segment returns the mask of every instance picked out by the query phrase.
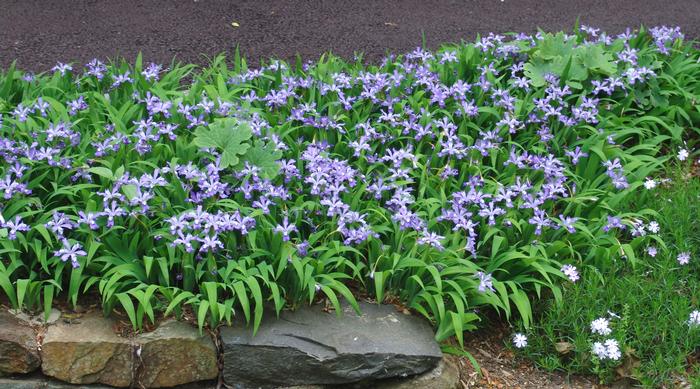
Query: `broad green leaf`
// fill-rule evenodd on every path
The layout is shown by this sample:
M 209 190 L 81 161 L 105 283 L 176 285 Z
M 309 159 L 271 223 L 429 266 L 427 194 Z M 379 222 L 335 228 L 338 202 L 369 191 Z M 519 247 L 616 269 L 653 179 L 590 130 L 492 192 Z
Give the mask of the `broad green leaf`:
M 114 176 L 113 172 L 109 169 L 104 167 L 93 167 L 88 169 L 88 171 L 109 180 L 113 180 Z
M 119 293 L 115 295 L 120 302 L 123 308 L 127 314 L 131 322 L 134 329 L 138 329 L 137 324 L 136 312 L 132 301 L 130 297 L 127 293 Z
M 281 158 L 282 154 L 280 151 L 275 150 L 273 143 L 264 143 L 260 141 L 256 141 L 254 146 L 247 150 L 243 159 L 243 161 L 247 162 L 251 165 L 261 169 L 260 175 L 265 178 L 274 178 L 278 174 L 280 167 L 277 161 Z
M 583 65 L 588 69 L 608 75 L 614 74 L 617 68 L 610 53 L 606 52 L 600 45 L 588 45 L 577 49 L 581 51 L 577 55 Z
M 239 163 L 239 156 L 245 154 L 251 144 L 245 142 L 251 138 L 252 132 L 247 124 L 232 118 L 221 118 L 215 120 L 206 128 L 203 126 L 197 127 L 194 134 L 194 144 L 202 148 L 215 148 L 221 155 L 220 164 L 222 168 L 233 166 Z
M 537 45 L 538 49 L 537 54 L 541 59 L 550 60 L 560 57 L 566 57 L 571 54 L 575 45 L 575 40 L 571 39 L 567 40 L 563 32 L 560 32 L 554 35 L 549 33 L 544 35 L 544 39 Z

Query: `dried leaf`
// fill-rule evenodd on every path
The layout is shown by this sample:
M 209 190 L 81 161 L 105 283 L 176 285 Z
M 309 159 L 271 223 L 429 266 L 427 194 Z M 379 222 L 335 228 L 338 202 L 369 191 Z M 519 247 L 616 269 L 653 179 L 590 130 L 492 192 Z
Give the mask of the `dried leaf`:
M 634 378 L 635 376 L 634 372 L 641 364 L 640 360 L 634 354 L 634 349 L 629 349 L 625 351 L 626 357 L 621 365 L 616 368 L 615 370 L 618 376 L 622 378 Z
M 556 351 L 561 354 L 566 354 L 574 350 L 574 345 L 569 342 L 556 342 L 555 347 Z

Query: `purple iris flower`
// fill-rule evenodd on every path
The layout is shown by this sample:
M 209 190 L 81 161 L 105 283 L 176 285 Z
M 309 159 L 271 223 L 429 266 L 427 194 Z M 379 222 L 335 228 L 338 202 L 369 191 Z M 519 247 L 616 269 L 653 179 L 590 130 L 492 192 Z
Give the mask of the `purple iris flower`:
M 58 236 L 63 238 L 65 230 L 71 230 L 75 228 L 75 224 L 62 212 L 55 212 L 53 215 L 51 220 L 44 225 Z
M 495 291 L 493 284 L 493 279 L 491 274 L 487 274 L 482 272 L 476 272 L 475 276 L 479 281 L 478 291 L 482 293 L 486 292 L 487 290 L 493 292 Z
M 221 248 L 223 248 L 223 243 L 219 240 L 217 236 L 206 236 L 200 240 L 201 244 L 202 244 L 199 251 L 202 252 L 211 252 L 216 251 Z
M 290 234 L 293 232 L 298 232 L 298 231 L 297 227 L 293 224 L 289 224 L 289 221 L 287 216 L 285 216 L 281 225 L 279 224 L 274 228 L 274 232 L 281 233 L 283 236 L 283 240 L 285 241 L 289 241 L 290 239 Z
M 432 232 L 424 231 L 422 235 L 418 238 L 417 243 L 421 245 L 428 245 L 433 247 L 440 251 L 444 250 L 444 247 L 441 242 L 445 237 Z
M 78 220 L 78 224 L 86 224 L 91 230 L 95 230 L 99 228 L 98 224 L 97 224 L 96 220 L 100 215 L 100 213 L 92 212 L 88 212 L 78 211 L 79 218 Z
M 616 228 L 622 230 L 624 230 L 626 227 L 622 222 L 620 217 L 607 216 L 607 224 L 601 229 L 605 232 L 608 232 L 613 229 Z
M 30 230 L 29 225 L 25 224 L 22 220 L 20 216 L 15 216 L 14 220 L 10 220 L 6 222 L 1 224 L 3 228 L 8 228 L 8 239 L 15 240 L 17 232 L 26 232 Z
M 73 268 L 77 268 L 81 266 L 78 260 L 78 256 L 86 256 L 87 254 L 82 248 L 82 246 L 78 243 L 71 245 L 68 240 L 64 239 L 63 242 L 63 247 L 57 251 L 54 252 L 54 256 L 60 257 L 61 261 L 65 262 L 70 260 Z

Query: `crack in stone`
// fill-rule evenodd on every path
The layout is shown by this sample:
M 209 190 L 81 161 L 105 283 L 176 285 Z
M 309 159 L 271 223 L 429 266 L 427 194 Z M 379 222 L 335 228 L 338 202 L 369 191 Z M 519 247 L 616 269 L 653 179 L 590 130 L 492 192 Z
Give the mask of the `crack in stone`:
M 226 384 L 224 384 L 224 349 L 219 326 L 214 329 L 208 331 L 211 337 L 215 347 L 217 354 L 217 367 L 218 371 L 217 378 L 217 385 L 216 389 L 219 389 Z
M 337 356 L 339 355 L 339 354 L 338 350 L 334 347 L 304 336 L 286 333 L 283 333 L 282 336 L 285 336 L 301 340 L 312 344 L 320 347 L 331 352 Z M 334 358 L 329 358 L 332 359 Z
M 302 326 L 306 326 L 308 324 L 304 323 L 291 320 L 287 319 L 289 318 L 280 317 L 279 320 L 284 321 L 295 324 Z

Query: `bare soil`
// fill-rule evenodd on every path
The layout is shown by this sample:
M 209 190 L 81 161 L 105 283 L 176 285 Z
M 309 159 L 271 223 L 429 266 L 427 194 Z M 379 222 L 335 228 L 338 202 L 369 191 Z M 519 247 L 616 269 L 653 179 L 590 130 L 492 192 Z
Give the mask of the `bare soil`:
M 476 371 L 467 357 L 460 358 L 461 383 L 464 389 L 553 389 L 557 388 L 578 389 L 606 388 L 606 386 L 598 385 L 593 377 L 575 376 L 568 376 L 562 373 L 551 373 L 537 368 L 530 362 L 517 357 L 504 345 L 513 334 L 504 323 L 488 329 L 484 329 L 465 335 L 465 350 L 471 354 L 479 365 L 481 372 Z

